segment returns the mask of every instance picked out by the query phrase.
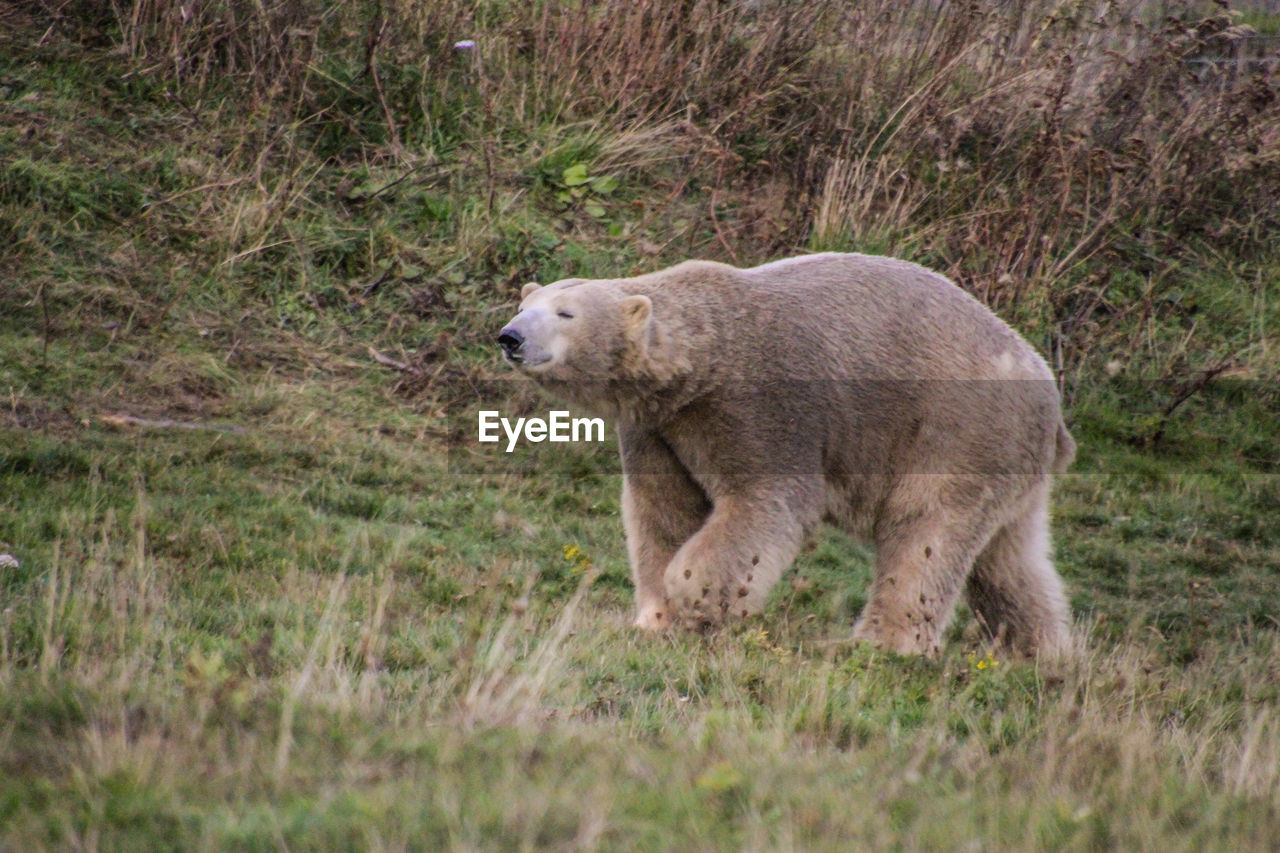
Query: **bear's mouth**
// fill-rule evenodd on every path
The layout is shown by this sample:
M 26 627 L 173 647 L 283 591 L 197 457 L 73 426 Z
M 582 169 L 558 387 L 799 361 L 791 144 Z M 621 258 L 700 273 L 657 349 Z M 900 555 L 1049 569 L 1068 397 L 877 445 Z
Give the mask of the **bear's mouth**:
M 551 360 L 550 356 L 544 356 L 540 358 L 529 358 L 522 354 L 518 354 L 508 357 L 508 361 L 515 366 L 528 370 L 533 370 L 549 363 Z
M 530 358 L 522 351 L 504 351 L 503 356 L 505 361 L 512 366 L 528 370 L 539 367 L 548 363 L 551 359 L 549 355 L 540 358 L 536 357 Z

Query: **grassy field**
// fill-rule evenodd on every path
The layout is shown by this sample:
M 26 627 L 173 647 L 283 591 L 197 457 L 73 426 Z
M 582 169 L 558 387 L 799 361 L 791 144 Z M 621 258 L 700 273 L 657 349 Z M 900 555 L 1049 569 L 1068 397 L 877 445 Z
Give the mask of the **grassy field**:
M 1238 17 L 1137 2 L 1095 18 L 1080 4 L 1029 4 L 1025 12 L 921 3 L 694 3 L 606 4 L 411 2 L 201 4 L 73 2 L 0 8 L 0 701 L 0 848 L 18 850 L 1274 850 L 1280 841 L 1280 246 L 1280 82 L 1262 66 L 1215 63 L 1242 54 Z M 995 656 L 963 612 L 939 661 L 892 658 L 849 642 L 870 574 L 870 552 L 833 532 L 811 543 L 761 618 L 710 637 L 633 632 L 615 445 L 504 449 L 474 442 L 476 408 L 532 415 L 549 406 L 503 368 L 492 341 L 526 280 L 639 272 L 695 256 L 748 264 L 823 247 L 895 253 L 941 268 L 1019 327 L 1058 369 L 1080 457 L 1056 489 L 1055 536 L 1081 639 L 1078 659 L 1053 666 Z M 1276 22 L 1253 9 L 1246 18 L 1260 32 Z

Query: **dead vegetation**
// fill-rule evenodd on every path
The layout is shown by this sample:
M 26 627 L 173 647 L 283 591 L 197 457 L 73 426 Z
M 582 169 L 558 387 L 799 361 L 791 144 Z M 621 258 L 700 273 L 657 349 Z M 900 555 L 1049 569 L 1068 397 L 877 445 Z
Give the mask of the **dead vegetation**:
M 752 227 L 733 213 L 758 187 L 785 180 L 790 217 L 770 248 L 864 244 L 928 255 L 998 303 L 1051 286 L 1101 254 L 1147 265 L 1190 239 L 1221 246 L 1257 246 L 1277 222 L 1274 188 L 1280 184 L 1280 106 L 1274 77 L 1200 59 L 1232 56 L 1251 32 L 1218 6 L 1161 9 L 1151 2 L 994 4 L 936 3 L 726 3 L 709 0 L 650 0 L 642 3 L 422 4 L 400 0 L 332 7 L 287 0 L 260 5 L 204 4 L 194 7 L 139 0 L 116 7 L 119 38 L 141 75 L 166 79 L 187 103 L 201 107 L 232 79 L 289 121 L 356 122 L 363 142 L 391 156 L 421 156 L 419 140 L 445 132 L 452 121 L 465 128 L 497 181 L 512 154 L 511 131 L 586 122 L 602 137 L 630 136 L 635 160 L 652 159 L 643 135 L 668 153 L 675 146 L 699 185 L 717 191 L 726 252 L 754 255 L 742 239 Z

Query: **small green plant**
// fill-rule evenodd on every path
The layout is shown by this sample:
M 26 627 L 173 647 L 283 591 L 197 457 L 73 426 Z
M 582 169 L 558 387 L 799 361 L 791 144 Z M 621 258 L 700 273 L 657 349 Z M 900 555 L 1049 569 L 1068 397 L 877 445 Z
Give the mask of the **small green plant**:
M 561 189 L 557 191 L 556 198 L 562 205 L 569 207 L 580 205 L 585 212 L 597 219 L 603 219 L 606 215 L 605 200 L 618 188 L 618 179 L 610 175 L 590 175 L 586 163 L 577 162 L 564 169 L 561 175 Z

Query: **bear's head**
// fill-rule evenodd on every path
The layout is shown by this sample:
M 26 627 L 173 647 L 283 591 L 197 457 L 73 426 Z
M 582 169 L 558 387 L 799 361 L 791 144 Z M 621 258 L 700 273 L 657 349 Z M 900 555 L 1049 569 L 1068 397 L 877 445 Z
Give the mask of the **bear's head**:
M 532 282 L 521 290 L 522 301 L 517 314 L 501 331 L 497 339 L 506 361 L 546 386 L 562 386 L 567 391 L 582 385 L 584 391 L 595 385 L 623 380 L 643 369 L 652 335 L 652 304 L 648 296 L 623 293 L 613 281 L 568 279 L 544 287 Z

